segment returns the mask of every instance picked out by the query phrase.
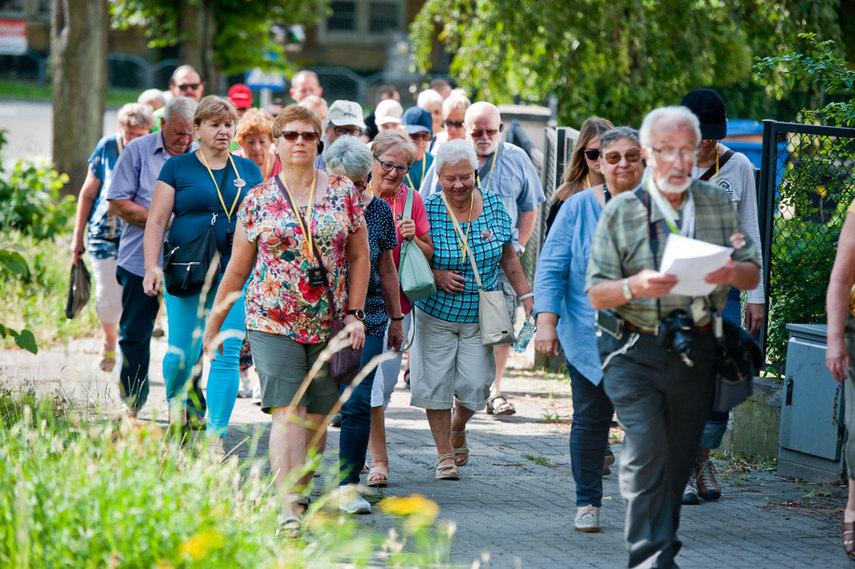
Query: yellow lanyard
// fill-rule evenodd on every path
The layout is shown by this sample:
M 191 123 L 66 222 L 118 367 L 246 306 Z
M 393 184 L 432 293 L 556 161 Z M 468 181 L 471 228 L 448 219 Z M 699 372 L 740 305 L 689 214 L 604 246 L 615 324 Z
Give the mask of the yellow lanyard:
M 284 177 L 284 172 L 279 175 L 282 182 L 295 209 L 294 213 L 300 225 L 302 231 L 306 240 L 311 258 L 314 259 L 313 236 L 311 230 L 311 224 L 313 216 L 313 209 L 314 197 L 317 175 L 317 169 L 315 169 L 307 207 L 305 223 L 301 215 Z
M 226 215 L 230 219 L 235 209 L 240 197 L 240 189 L 245 185 L 238 172 L 235 164 L 230 153 L 228 153 L 228 158 L 235 172 L 236 176 L 235 184 L 236 188 L 236 194 L 232 205 L 231 210 L 227 209 L 224 200 L 223 196 L 210 167 L 209 166 L 200 147 L 199 153 L 206 168 L 207 169 L 216 188 L 219 199 Z M 240 186 L 239 182 L 243 182 Z
M 484 189 L 489 191 L 489 187 L 492 175 L 496 160 L 499 151 L 499 147 L 497 145 L 496 151 L 494 151 L 490 169 L 486 186 Z M 477 181 L 478 186 L 480 186 L 480 175 Z
M 392 208 L 393 218 L 397 221 L 396 203 L 398 190 L 396 190 L 392 198 L 392 203 L 390 204 Z M 367 189 L 368 189 L 369 193 L 374 197 L 379 197 L 374 194 L 370 181 Z M 387 199 L 381 197 L 379 198 L 389 203 Z
M 468 237 L 472 224 L 472 213 L 474 206 L 474 189 L 470 201 L 470 209 L 467 228 L 463 241 L 461 241 L 460 236 L 457 230 L 455 230 L 455 236 L 458 242 L 463 258 L 462 262 L 465 264 L 466 260 L 468 244 Z M 448 203 L 444 191 L 442 197 L 448 214 L 452 220 L 453 224 L 457 224 L 456 218 Z
M 270 170 L 269 167 L 270 157 L 269 150 L 266 154 L 264 168 L 263 180 L 267 180 L 269 175 Z
M 419 187 L 423 183 L 425 175 L 426 163 L 426 155 L 422 160 L 422 172 Z M 408 181 L 409 187 L 415 190 L 419 190 L 420 189 L 415 187 L 410 176 L 409 170 L 406 176 Z

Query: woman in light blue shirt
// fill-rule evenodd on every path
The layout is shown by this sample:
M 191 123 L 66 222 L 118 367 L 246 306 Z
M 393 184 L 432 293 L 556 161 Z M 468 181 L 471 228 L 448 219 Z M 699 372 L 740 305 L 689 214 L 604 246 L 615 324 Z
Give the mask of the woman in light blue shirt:
M 595 312 L 585 292 L 585 279 L 591 242 L 603 207 L 610 197 L 636 188 L 640 183 L 644 169 L 637 131 L 628 127 L 618 127 L 601 135 L 599 160 L 606 183 L 585 190 L 569 197 L 559 211 L 541 253 L 535 279 L 535 312 L 538 316 L 535 351 L 555 357 L 563 347 L 571 380 L 574 414 L 570 440 L 571 468 L 576 485 L 577 509 L 574 525 L 577 530 L 585 532 L 599 532 L 599 514 L 603 493 L 602 482 L 603 468 L 613 407 L 604 391 L 595 331 Z

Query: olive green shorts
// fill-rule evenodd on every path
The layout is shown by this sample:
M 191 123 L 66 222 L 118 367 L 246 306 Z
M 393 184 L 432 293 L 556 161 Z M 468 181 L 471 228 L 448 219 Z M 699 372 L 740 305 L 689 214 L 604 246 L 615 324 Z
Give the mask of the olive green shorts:
M 261 391 L 261 409 L 267 414 L 274 408 L 293 405 L 294 398 L 312 366 L 327 343 L 305 344 L 299 343 L 287 336 L 252 330 L 248 330 L 248 335 L 253 361 L 260 379 Z M 332 409 L 339 397 L 339 384 L 331 378 L 325 365 L 311 382 L 297 404 L 306 406 L 307 413 L 325 415 Z

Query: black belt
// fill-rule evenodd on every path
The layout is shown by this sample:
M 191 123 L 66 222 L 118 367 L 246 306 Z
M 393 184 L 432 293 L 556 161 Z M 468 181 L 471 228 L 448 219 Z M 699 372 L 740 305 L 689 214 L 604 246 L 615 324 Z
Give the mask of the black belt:
M 627 330 L 640 333 L 641 334 L 653 335 L 657 335 L 657 330 L 637 326 L 627 320 L 624 324 L 624 328 Z M 703 325 L 694 327 L 696 333 L 704 332 L 711 329 L 712 324 L 712 320 Z

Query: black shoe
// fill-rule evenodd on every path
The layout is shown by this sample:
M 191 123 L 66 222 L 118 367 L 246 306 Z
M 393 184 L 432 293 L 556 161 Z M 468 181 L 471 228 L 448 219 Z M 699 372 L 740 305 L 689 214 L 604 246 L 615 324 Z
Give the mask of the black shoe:
M 337 413 L 332 420 L 330 424 L 330 426 L 338 428 L 340 428 L 342 423 L 342 418 L 341 413 Z

